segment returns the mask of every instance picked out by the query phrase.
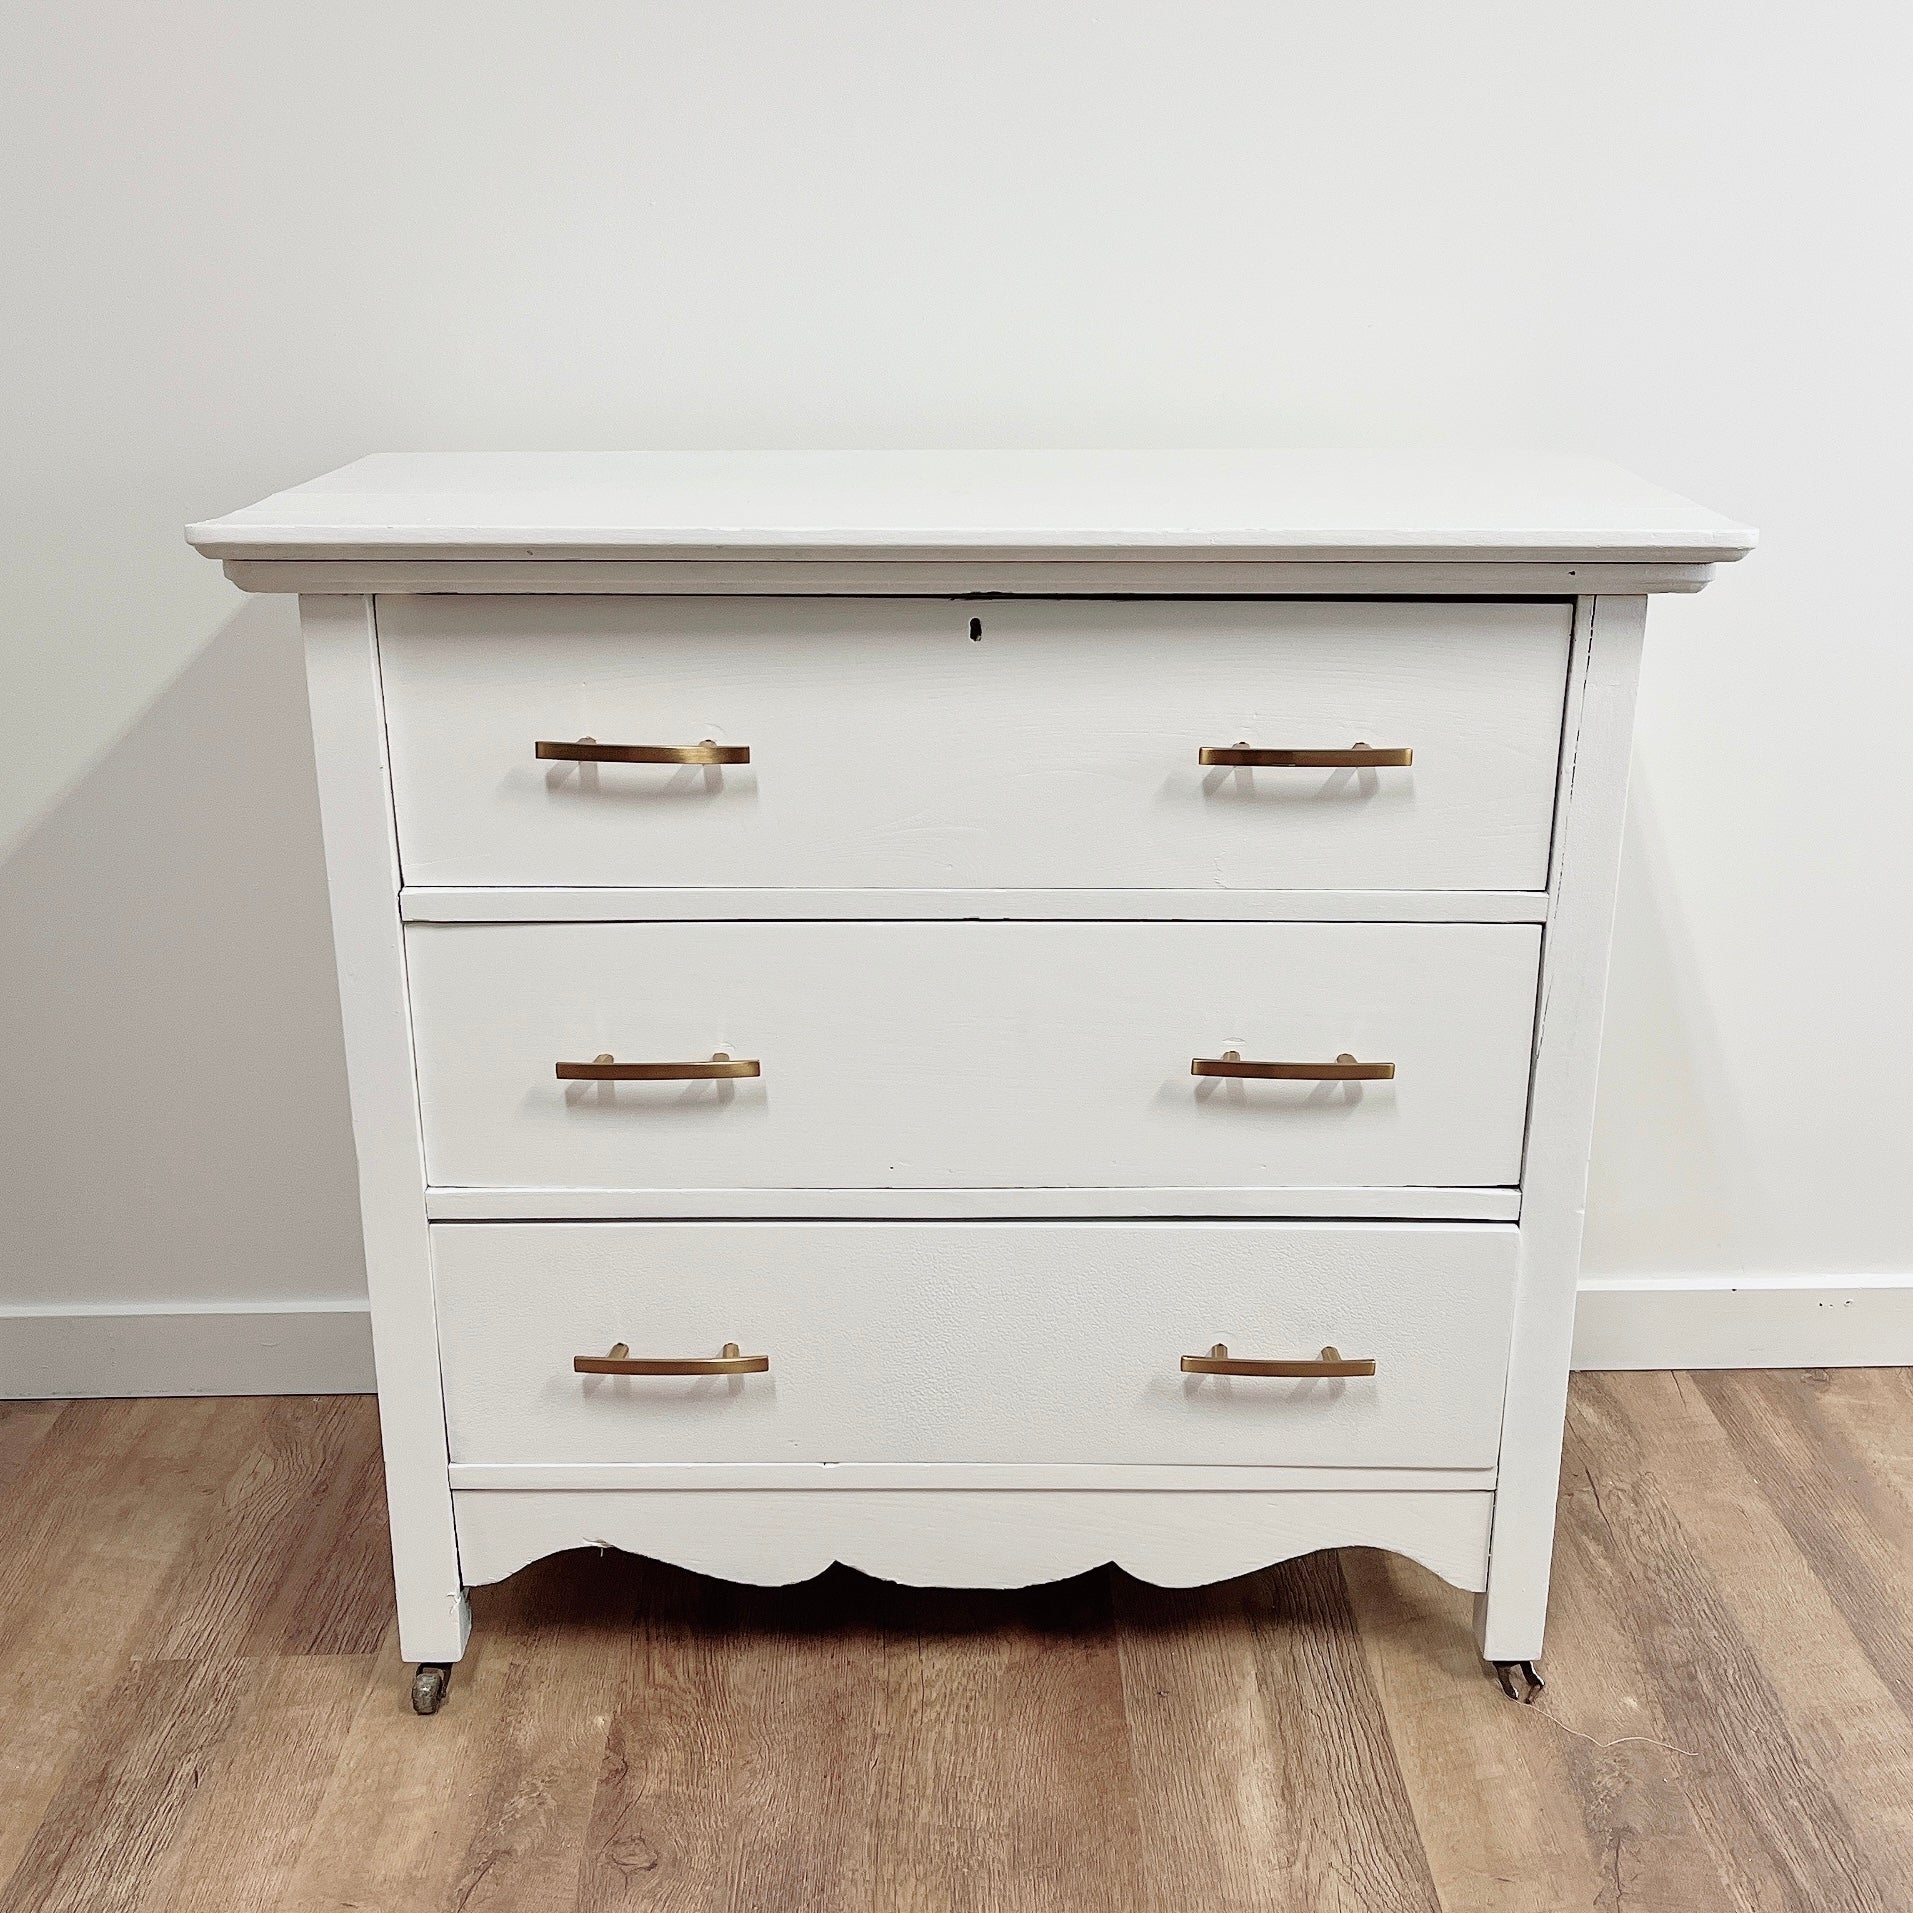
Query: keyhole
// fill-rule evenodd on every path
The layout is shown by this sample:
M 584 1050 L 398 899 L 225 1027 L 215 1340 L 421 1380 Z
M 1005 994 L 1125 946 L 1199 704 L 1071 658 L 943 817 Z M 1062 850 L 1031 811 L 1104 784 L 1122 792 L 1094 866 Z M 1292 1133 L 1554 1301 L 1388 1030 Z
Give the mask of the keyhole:
M 969 636 L 972 641 L 981 641 L 983 628 L 981 619 L 977 617 L 972 617 L 969 622 Z

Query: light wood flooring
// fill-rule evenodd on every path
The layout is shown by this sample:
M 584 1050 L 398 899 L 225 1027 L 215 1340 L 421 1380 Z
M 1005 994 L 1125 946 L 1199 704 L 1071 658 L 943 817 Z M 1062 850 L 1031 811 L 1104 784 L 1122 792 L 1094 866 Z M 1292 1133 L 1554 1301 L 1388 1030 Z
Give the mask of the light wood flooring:
M 1546 1692 L 1532 1709 L 1504 1699 L 1472 1654 L 1468 1599 L 1412 1565 L 1363 1551 L 1318 1555 L 1206 1591 L 1159 1592 L 1111 1571 L 1004 1595 L 901 1590 L 840 1570 L 792 1590 L 743 1590 L 619 1556 L 567 1555 L 475 1595 L 475 1641 L 437 1718 L 414 1717 L 392 1636 L 374 1405 L 364 1398 L 7 1404 L 0 1422 L 0 1913 L 279 1909 L 764 1909 L 766 1913 L 1071 1913 L 1517 1909 L 1712 1913 L 1712 1909 L 1913 1909 L 1913 1370 L 1579 1376 L 1574 1384 Z

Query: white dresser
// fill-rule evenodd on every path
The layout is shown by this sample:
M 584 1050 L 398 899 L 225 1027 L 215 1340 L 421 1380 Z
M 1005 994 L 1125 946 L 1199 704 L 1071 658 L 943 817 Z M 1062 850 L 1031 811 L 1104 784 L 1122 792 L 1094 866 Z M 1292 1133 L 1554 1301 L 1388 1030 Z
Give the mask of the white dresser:
M 1516 455 L 842 453 L 373 458 L 190 532 L 243 589 L 300 594 L 350 1069 L 403 1649 L 431 1712 L 468 1637 L 467 1591 L 559 1549 L 606 1543 L 746 1582 L 790 1582 L 839 1561 L 908 1583 L 1016 1586 L 1115 1562 L 1149 1581 L 1188 1586 L 1342 1543 L 1393 1548 L 1480 1595 L 1479 1644 L 1512 1692 L 1540 1653 L 1612 898 L 1646 598 L 1697 589 L 1752 533 L 1604 465 Z

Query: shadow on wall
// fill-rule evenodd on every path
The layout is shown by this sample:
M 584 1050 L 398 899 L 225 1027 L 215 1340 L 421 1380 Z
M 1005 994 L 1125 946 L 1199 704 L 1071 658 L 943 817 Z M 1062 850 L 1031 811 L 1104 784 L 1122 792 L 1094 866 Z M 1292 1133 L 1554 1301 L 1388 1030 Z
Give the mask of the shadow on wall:
M 348 1108 L 301 656 L 289 604 L 263 600 L 243 607 L 0 868 L 0 1054 L 6 1057 L 7 1094 L 0 1102 L 6 1256 L 0 1303 L 50 1306 L 347 1297 L 364 1288 Z
M 1652 778 L 1637 756 L 1632 779 L 1620 879 L 1589 1183 L 1583 1274 L 1587 1277 L 1720 1275 L 1745 1271 L 1748 1244 L 1760 1240 L 1760 1205 L 1755 1191 L 1735 1185 L 1733 1165 L 1749 1163 L 1751 1144 L 1734 1115 L 1734 1086 L 1717 1030 L 1705 1004 L 1698 960 L 1668 860 Z

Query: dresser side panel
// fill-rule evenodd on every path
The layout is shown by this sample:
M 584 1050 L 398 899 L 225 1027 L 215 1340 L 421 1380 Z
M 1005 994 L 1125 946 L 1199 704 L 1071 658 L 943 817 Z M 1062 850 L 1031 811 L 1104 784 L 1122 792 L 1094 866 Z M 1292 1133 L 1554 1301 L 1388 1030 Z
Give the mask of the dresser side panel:
M 304 597 L 301 612 L 356 1151 L 402 1653 L 410 1660 L 442 1662 L 459 1658 L 470 1630 L 453 1526 L 424 1195 L 423 1157 L 398 904 L 399 879 L 372 600 L 358 597 Z
M 1487 1593 L 1476 1614 L 1482 1652 L 1493 1661 L 1531 1659 L 1539 1654 L 1544 1631 L 1600 1045 L 1646 607 L 1645 597 L 1603 597 L 1581 600 L 1577 613 L 1543 960 L 1523 1189 L 1520 1270 L 1506 1399 Z

